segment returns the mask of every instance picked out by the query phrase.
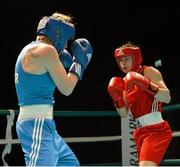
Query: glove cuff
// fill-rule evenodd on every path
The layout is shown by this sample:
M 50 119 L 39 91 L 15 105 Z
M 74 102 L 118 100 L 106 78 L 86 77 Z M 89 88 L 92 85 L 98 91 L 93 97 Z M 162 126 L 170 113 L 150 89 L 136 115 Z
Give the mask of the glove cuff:
M 75 74 L 78 78 L 80 81 L 82 79 L 83 73 L 84 71 L 82 67 L 79 63 L 75 62 L 74 61 L 69 70 L 69 72 Z
M 150 83 L 147 91 L 153 96 L 154 96 L 158 93 L 159 89 L 159 87 L 155 84 L 151 82 Z
M 124 100 L 122 99 L 118 100 L 120 101 L 116 101 L 115 100 L 114 105 L 116 108 L 121 108 L 125 106 Z

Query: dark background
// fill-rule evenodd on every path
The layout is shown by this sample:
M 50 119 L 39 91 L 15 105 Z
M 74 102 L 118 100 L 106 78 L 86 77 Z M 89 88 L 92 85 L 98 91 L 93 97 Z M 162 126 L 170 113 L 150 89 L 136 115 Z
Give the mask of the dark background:
M 24 46 L 36 38 L 36 28 L 40 18 L 46 15 L 50 15 L 54 12 L 61 12 L 66 14 L 70 14 L 74 17 L 76 24 L 76 38 L 86 37 L 92 44 L 94 52 L 92 59 L 84 74 L 83 80 L 79 82 L 73 93 L 68 97 L 63 96 L 57 90 L 55 93 L 55 110 L 82 110 L 105 111 L 114 110 L 112 102 L 107 92 L 107 86 L 109 81 L 112 76 L 123 76 L 116 64 L 113 56 L 115 48 L 127 41 L 131 41 L 140 46 L 142 51 L 144 64 L 154 66 L 154 61 L 158 59 L 162 59 L 162 65 L 159 69 L 163 76 L 166 84 L 170 90 L 172 99 L 170 105 L 179 104 L 180 92 L 179 66 L 180 30 L 180 8 L 177 4 L 168 2 L 169 3 L 147 2 L 142 3 L 135 1 L 120 1 L 116 0 L 106 1 L 88 0 L 90 1 L 76 0 L 69 1 L 67 0 L 48 0 L 14 1 L 6 0 L 1 6 L 0 12 L 1 16 L 0 24 L 1 30 L 1 47 L 0 70 L 1 74 L 0 81 L 0 109 L 18 109 L 17 101 L 14 84 L 14 68 L 17 56 Z M 109 133 L 118 134 L 117 129 L 120 129 L 120 120 L 114 117 L 108 118 L 82 118 L 70 118 L 59 118 L 61 123 L 61 129 L 62 136 L 73 136 L 75 131 L 81 127 L 83 122 L 84 129 L 77 132 L 83 136 L 88 134 L 97 135 L 96 132 L 102 131 L 102 135 Z M 180 112 L 175 112 L 173 118 L 172 114 L 163 116 L 168 120 L 175 130 L 179 130 L 178 119 Z M 85 165 L 91 159 L 82 152 L 87 152 L 87 147 L 83 145 L 80 152 L 79 147 L 72 146 Z M 100 149 L 105 148 L 111 148 L 115 158 L 119 153 L 119 146 L 102 143 L 98 145 Z M 71 125 L 77 125 L 77 129 L 73 126 L 74 130 L 68 130 L 70 121 Z M 101 154 L 96 149 L 96 154 L 91 154 L 97 157 Z M 88 144 L 89 150 L 97 146 Z M 103 155 L 105 159 L 111 155 Z M 103 131 L 107 128 L 108 132 Z M 84 135 L 85 129 L 88 129 Z
M 0 82 L 0 93 L 1 99 L 0 104 L 1 108 L 17 108 L 17 101 L 14 86 L 14 66 L 17 57 L 22 48 L 28 43 L 35 39 L 36 35 L 36 27 L 41 17 L 45 15 L 50 15 L 54 12 L 58 11 L 66 14 L 70 14 L 75 18 L 76 26 L 76 38 L 84 37 L 88 39 L 92 44 L 94 52 L 91 62 L 86 70 L 82 81 L 79 82 L 72 95 L 66 97 L 55 91 L 56 101 L 55 108 L 60 109 L 81 110 L 86 110 L 90 109 L 97 110 L 109 110 L 113 109 L 112 103 L 107 93 L 107 86 L 111 77 L 117 75 L 122 75 L 115 63 L 113 55 L 114 49 L 124 42 L 131 41 L 141 46 L 144 64 L 154 66 L 154 60 L 161 58 L 163 65 L 158 69 L 162 72 L 165 82 L 171 91 L 172 99 L 171 104 L 179 103 L 180 90 L 179 69 L 179 51 L 180 43 L 179 36 L 180 8 L 178 5 L 169 3 L 150 3 L 146 2 L 142 3 L 127 1 L 103 1 L 102 3 L 94 0 L 88 1 L 79 0 L 75 1 L 61 0 L 36 0 L 17 2 L 6 0 L 1 7 L 1 54 L 0 69 L 1 73 Z

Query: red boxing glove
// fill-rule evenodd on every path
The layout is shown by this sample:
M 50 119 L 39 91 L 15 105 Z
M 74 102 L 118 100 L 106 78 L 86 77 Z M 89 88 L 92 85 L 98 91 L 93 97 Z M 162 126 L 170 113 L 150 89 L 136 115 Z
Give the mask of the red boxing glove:
M 151 82 L 146 78 L 142 75 L 138 73 L 134 72 L 132 72 L 132 71 L 128 73 L 124 79 L 126 87 L 126 90 L 130 90 L 135 86 L 136 86 L 143 91 L 145 91 L 152 95 L 153 96 L 155 96 L 157 93 L 159 89 L 159 87 L 153 83 Z
M 123 92 L 125 89 L 125 84 L 123 79 L 119 77 L 115 77 L 111 78 L 111 79 L 108 85 L 108 92 L 112 99 L 114 103 L 114 105 L 116 108 L 120 108 L 124 107 L 125 104 L 123 98 Z
M 134 104 L 134 102 L 139 95 L 140 91 L 140 89 L 136 86 L 134 86 L 131 90 L 127 90 L 126 93 L 126 97 L 128 105 L 131 105 L 133 102 Z

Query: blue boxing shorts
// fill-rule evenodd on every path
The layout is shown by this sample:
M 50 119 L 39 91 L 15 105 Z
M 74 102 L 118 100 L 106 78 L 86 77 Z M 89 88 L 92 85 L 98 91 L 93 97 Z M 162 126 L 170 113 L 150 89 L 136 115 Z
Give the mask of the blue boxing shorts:
M 17 133 L 22 149 L 24 153 L 26 166 L 79 166 L 79 162 L 72 150 L 70 148 L 63 139 L 57 132 L 55 123 L 53 119 L 36 118 L 38 119 L 33 119 L 23 120 L 17 121 L 16 125 L 16 129 Z

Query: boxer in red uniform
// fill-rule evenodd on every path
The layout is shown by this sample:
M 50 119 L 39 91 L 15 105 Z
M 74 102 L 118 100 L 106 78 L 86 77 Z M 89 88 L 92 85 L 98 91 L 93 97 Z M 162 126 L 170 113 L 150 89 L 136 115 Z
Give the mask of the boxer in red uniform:
M 151 66 L 146 66 L 142 65 L 142 57 L 141 52 L 139 47 L 130 42 L 129 42 L 115 49 L 115 58 L 120 70 L 126 74 L 125 78 L 116 77 L 112 77 L 108 85 L 108 91 L 113 101 L 115 107 L 121 117 L 125 117 L 128 113 L 129 109 L 133 116 L 139 123 L 140 127 L 135 130 L 133 134 L 136 144 L 138 152 L 139 160 L 139 166 L 158 166 L 164 155 L 169 145 L 172 138 L 172 132 L 170 127 L 167 121 L 163 120 L 161 115 L 162 109 L 162 103 L 169 103 L 171 99 L 169 90 L 166 85 L 160 72 L 160 71 Z

